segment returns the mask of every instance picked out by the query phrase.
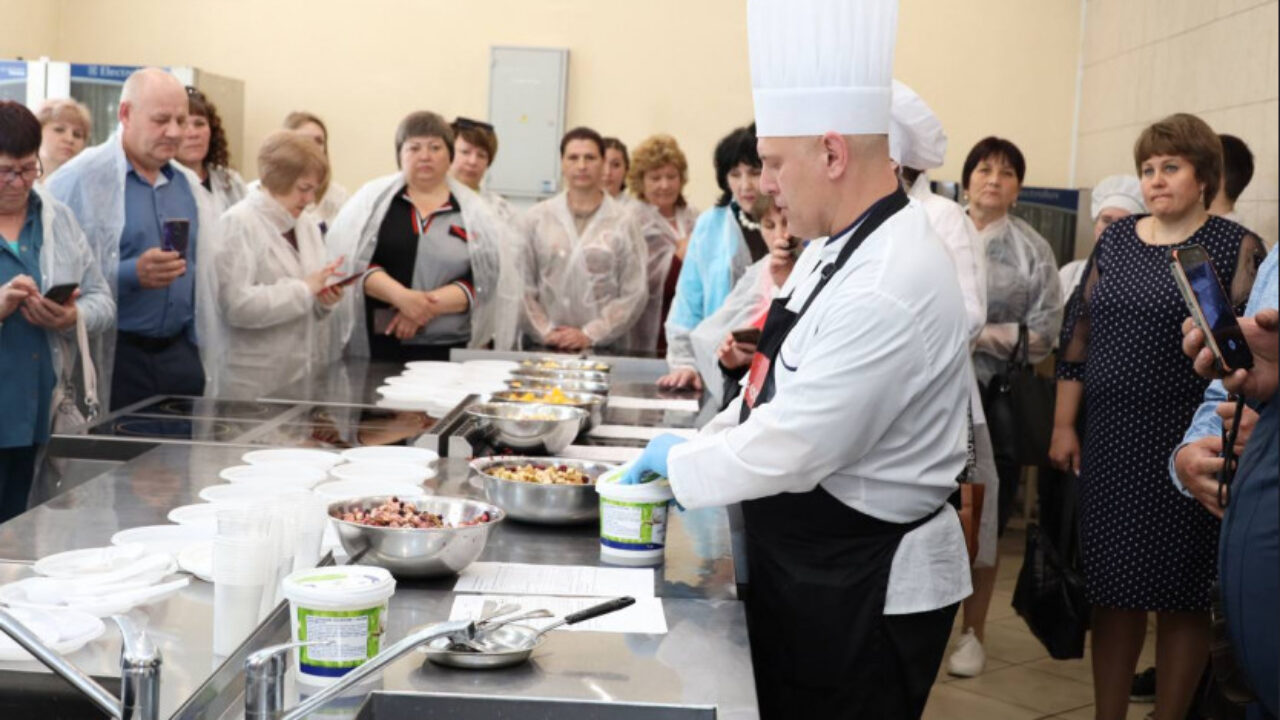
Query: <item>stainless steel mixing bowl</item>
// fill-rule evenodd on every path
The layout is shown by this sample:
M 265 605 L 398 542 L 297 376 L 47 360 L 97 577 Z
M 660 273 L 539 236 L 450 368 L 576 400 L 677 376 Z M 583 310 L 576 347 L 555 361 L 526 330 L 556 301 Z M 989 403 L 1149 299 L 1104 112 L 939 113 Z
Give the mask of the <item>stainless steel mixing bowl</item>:
M 609 394 L 610 386 L 606 383 L 565 379 L 561 380 L 533 378 L 514 376 L 505 381 L 508 388 L 520 391 L 540 392 L 558 388 L 565 392 L 575 392 L 593 394 L 605 396 Z
M 482 478 L 487 499 L 505 510 L 510 518 L 527 522 L 545 524 L 574 524 L 592 521 L 599 517 L 599 500 L 594 485 L 596 478 L 615 467 L 607 464 L 563 458 L 514 457 L 503 456 L 477 458 L 471 462 L 471 469 Z M 548 485 L 502 479 L 490 474 L 495 467 L 517 467 L 528 464 L 546 466 L 564 466 L 578 469 L 590 476 L 592 482 L 587 485 Z
M 584 420 L 581 430 L 585 432 L 590 430 L 602 422 L 605 400 L 604 396 L 584 393 L 563 392 L 569 402 L 563 403 L 555 403 L 563 406 L 579 408 L 587 412 L 588 416 Z M 492 393 L 492 399 L 499 402 L 515 402 L 529 404 L 550 404 L 540 399 L 528 400 L 522 399 L 524 392 L 508 390 Z M 534 395 L 540 396 L 541 392 Z
M 529 451 L 544 449 L 547 453 L 556 454 L 568 447 L 582 430 L 588 417 L 588 411 L 576 406 L 511 402 L 477 403 L 468 407 L 466 413 L 475 418 L 482 427 L 491 432 L 496 443 L 516 450 Z
M 356 509 L 372 510 L 394 496 L 379 495 L 334 502 L 329 505 L 328 514 L 337 528 L 342 545 L 351 557 L 364 552 L 360 562 L 384 567 L 397 576 L 417 578 L 445 576 L 455 574 L 477 559 L 483 551 L 491 528 L 505 518 L 507 514 L 499 507 L 480 501 L 453 497 L 431 496 L 414 503 L 417 509 L 441 515 L 446 527 L 429 529 L 377 527 L 339 519 L 343 513 Z M 490 520 L 477 525 L 453 527 L 459 523 L 472 521 L 487 512 Z

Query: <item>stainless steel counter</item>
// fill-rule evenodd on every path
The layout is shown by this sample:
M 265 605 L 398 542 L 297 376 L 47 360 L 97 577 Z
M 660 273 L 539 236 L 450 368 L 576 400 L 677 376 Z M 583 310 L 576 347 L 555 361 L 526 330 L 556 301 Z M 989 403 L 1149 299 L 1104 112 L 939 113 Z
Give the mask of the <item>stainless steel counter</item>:
M 440 692 L 476 695 L 718 706 L 721 718 L 755 718 L 755 696 L 742 607 L 736 600 L 728 521 L 720 509 L 675 514 L 669 528 L 666 562 L 655 576 L 655 592 L 663 598 L 670 632 L 664 636 L 555 632 L 530 664 L 508 670 L 483 673 L 424 668 L 415 657 L 403 659 L 384 671 L 381 687 L 388 692 Z M 157 448 L 0 526 L 0 580 L 10 580 L 30 571 L 23 564 L 57 551 L 105 545 L 116 530 L 163 522 L 171 508 L 196 501 L 199 489 L 218 482 L 217 470 L 238 463 L 242 449 L 176 445 Z M 239 690 L 226 672 L 204 685 L 222 662 L 212 654 L 212 586 L 197 581 L 170 600 L 135 612 L 146 621 L 165 658 L 162 685 L 162 712 L 168 717 L 184 707 L 182 717 L 206 717 L 239 708 Z M 599 564 L 596 528 L 548 528 L 507 522 L 495 529 L 481 559 L 546 564 Z M 414 626 L 445 619 L 452 602 L 452 579 L 401 584 L 392 602 L 389 631 L 393 642 Z M 79 667 L 98 677 L 117 677 L 119 642 L 113 629 L 105 637 L 70 657 Z M 427 484 L 443 494 L 479 496 L 483 490 L 469 479 L 465 460 L 445 459 L 439 477 Z M 229 661 L 236 667 L 246 652 L 285 639 L 288 628 L 277 621 L 278 627 L 265 627 Z M 43 674 L 43 667 L 32 663 L 0 663 L 0 692 L 33 673 Z

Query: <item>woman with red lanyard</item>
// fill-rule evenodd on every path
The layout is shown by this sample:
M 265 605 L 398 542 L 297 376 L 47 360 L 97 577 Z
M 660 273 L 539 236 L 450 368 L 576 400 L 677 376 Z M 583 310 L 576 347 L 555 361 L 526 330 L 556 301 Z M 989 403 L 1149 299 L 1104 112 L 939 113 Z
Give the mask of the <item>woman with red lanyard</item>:
M 657 437 L 625 476 L 635 482 L 651 471 L 668 478 L 677 501 L 689 508 L 743 503 L 749 577 L 747 617 L 762 718 L 919 718 L 943 656 L 959 601 L 970 592 L 967 555 L 959 519 L 947 501 L 965 464 L 968 431 L 969 359 L 963 299 L 952 263 L 921 206 L 901 191 L 888 151 L 891 76 L 897 9 L 895 0 L 864 0 L 856 5 L 815 0 L 751 0 L 748 5 L 748 33 L 763 187 L 786 212 L 794 235 L 822 238 L 816 272 L 795 272 L 771 306 L 744 393 L 694 438 Z

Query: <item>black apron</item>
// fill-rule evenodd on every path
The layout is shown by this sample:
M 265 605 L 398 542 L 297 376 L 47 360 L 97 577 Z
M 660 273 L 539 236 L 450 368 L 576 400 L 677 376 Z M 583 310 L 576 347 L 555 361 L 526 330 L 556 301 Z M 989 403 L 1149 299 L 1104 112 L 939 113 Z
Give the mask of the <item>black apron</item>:
M 819 486 L 806 493 L 786 493 L 742 502 L 749 571 L 747 618 L 762 718 L 861 718 L 869 696 L 881 690 L 875 686 L 876 658 L 882 657 L 886 641 L 881 628 L 891 562 L 904 535 L 931 519 L 939 510 L 915 522 L 903 524 L 885 522 L 851 508 Z M 877 202 L 861 218 L 833 264 L 822 267 L 822 278 L 798 314 L 786 309 L 787 297 L 772 301 L 742 406 L 740 421 L 745 422 L 753 409 L 769 402 L 775 393 L 773 368 L 784 340 L 823 289 L 867 237 L 909 202 L 901 189 Z

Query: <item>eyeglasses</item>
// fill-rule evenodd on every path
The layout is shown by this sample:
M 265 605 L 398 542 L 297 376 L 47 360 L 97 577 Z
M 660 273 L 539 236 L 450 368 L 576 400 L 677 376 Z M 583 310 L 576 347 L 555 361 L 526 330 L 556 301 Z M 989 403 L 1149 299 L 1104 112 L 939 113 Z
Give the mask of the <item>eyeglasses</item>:
M 38 161 L 34 164 L 25 166 L 21 168 L 5 167 L 0 167 L 0 186 L 6 186 L 12 183 L 15 178 L 21 178 L 24 183 L 28 184 L 32 183 L 43 174 L 42 164 Z
M 454 122 L 455 129 L 479 129 L 494 133 L 495 129 L 492 124 L 463 117 L 457 117 Z

